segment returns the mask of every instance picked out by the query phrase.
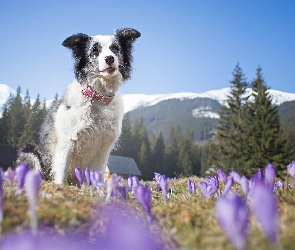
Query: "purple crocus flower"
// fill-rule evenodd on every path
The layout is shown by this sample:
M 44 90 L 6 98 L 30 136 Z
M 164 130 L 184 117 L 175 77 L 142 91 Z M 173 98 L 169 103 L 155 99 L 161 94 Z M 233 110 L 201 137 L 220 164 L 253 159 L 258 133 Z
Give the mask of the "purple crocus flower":
M 154 179 L 160 187 L 162 191 L 164 199 L 164 203 L 166 204 L 167 192 L 168 194 L 167 187 L 168 189 L 167 179 L 166 175 L 162 175 L 158 173 L 154 173 L 155 176 Z
M 90 178 L 93 186 L 96 187 L 97 190 L 100 196 L 102 196 L 101 187 L 104 187 L 105 185 L 102 181 L 102 173 L 99 171 L 92 172 L 91 170 L 90 174 Z
M 126 202 L 127 196 L 127 189 L 125 185 L 118 185 L 116 189 L 117 189 L 117 190 L 120 194 L 124 201 L 125 200 Z
M 262 230 L 268 238 L 270 242 L 275 243 L 277 242 L 277 237 L 278 231 L 277 233 L 278 223 L 277 202 L 272 190 L 269 186 L 262 181 L 256 181 L 251 197 L 252 203 L 252 209 L 253 213 L 261 225 Z
M 167 189 L 168 185 L 167 183 L 167 179 L 166 175 L 161 175 L 159 183 L 162 190 L 164 200 L 164 204 L 166 204 L 167 194 L 168 193 Z
M 75 174 L 79 182 L 81 187 L 82 187 L 83 183 L 83 175 L 82 171 L 80 167 L 76 167 L 75 170 Z
M 152 218 L 151 209 L 151 190 L 149 186 L 144 187 L 143 185 L 139 184 L 138 184 L 135 189 L 134 191 L 134 195 L 137 201 L 141 204 L 147 215 L 150 222 L 151 222 Z
M 92 198 L 93 194 L 92 181 L 91 179 L 90 172 L 89 168 L 86 168 L 85 171 L 85 176 L 87 183 L 89 187 L 90 195 Z
M 89 168 L 86 168 L 85 171 L 85 175 L 87 183 L 89 187 L 92 186 L 92 182 L 90 176 L 90 172 Z
M 8 167 L 8 168 L 4 173 L 4 180 L 5 180 L 9 183 L 10 189 L 13 185 L 13 183 L 15 179 L 16 173 L 15 171 L 10 168 L 12 167 Z
M 217 171 L 218 177 L 224 184 L 224 186 L 227 182 L 227 176 L 224 171 L 223 171 L 219 169 Z
M 189 194 L 190 193 L 196 193 L 196 186 L 195 182 L 188 179 L 187 184 Z
M 224 188 L 222 195 L 227 195 L 234 182 L 233 177 L 230 177 L 227 181 Z
M 241 250 L 246 248 L 247 237 L 248 221 L 249 214 L 246 206 L 243 201 L 241 197 L 233 193 L 231 195 L 219 197 L 216 203 L 215 208 L 217 220 L 227 236 L 236 249 Z
M 15 194 L 15 196 L 20 195 L 24 186 L 25 181 L 25 177 L 28 171 L 29 171 L 29 167 L 28 165 L 24 163 L 20 163 L 16 168 L 15 172 L 16 174 L 17 186 L 17 190 Z
M 132 191 L 133 183 L 132 178 L 133 177 L 129 175 L 127 180 L 128 190 L 130 193 Z
M 194 181 L 191 181 L 191 187 L 192 193 L 196 193 L 196 185 Z
M 257 180 L 259 181 L 263 181 L 264 179 L 264 177 L 261 169 L 259 168 L 257 173 L 256 176 Z
M 249 187 L 248 181 L 246 177 L 244 176 L 242 176 L 241 179 L 241 185 L 240 183 L 243 192 L 246 197 L 248 195 Z
M 278 190 L 279 189 L 284 189 L 284 182 L 281 180 L 279 179 L 275 182 L 274 187 L 274 191 Z
M 37 221 L 36 208 L 38 201 L 40 188 L 41 186 L 41 175 L 39 171 L 35 171 L 31 170 L 27 172 L 25 179 L 25 186 L 27 197 L 29 203 L 29 207 L 31 224 L 32 233 L 35 234 L 37 233 Z
M 127 183 L 128 181 L 128 191 L 131 192 L 133 188 L 134 188 L 138 185 L 139 181 L 137 176 L 130 176 L 129 174 L 128 178 Z
M 132 179 L 132 184 L 134 188 L 139 184 L 139 181 L 137 176 L 133 176 Z
M 154 172 L 154 182 L 155 180 L 158 184 L 159 183 L 161 176 L 161 174 L 156 172 Z
M 114 195 L 116 191 L 118 186 L 119 186 L 119 182 L 123 178 L 115 174 L 113 174 L 107 181 L 107 193 L 106 200 L 107 202 L 110 198 L 110 197 Z
M 272 188 L 273 188 L 275 183 L 276 177 L 276 171 L 273 165 L 269 163 L 269 165 L 268 163 L 265 169 L 265 181 L 268 186 Z
M 210 176 L 207 180 L 206 182 L 202 181 L 200 183 L 200 188 L 202 193 L 206 198 L 207 199 L 212 195 L 216 193 L 218 191 L 219 187 L 219 185 L 218 178 L 214 176 Z
M 239 184 L 240 184 L 241 180 L 241 178 L 239 174 L 235 171 L 231 171 L 229 175 L 234 178 L 232 179 Z
M 293 162 L 291 163 L 287 166 L 287 170 L 290 175 L 295 178 L 295 161 L 291 161 Z
M 188 193 L 192 193 L 192 189 L 191 182 L 188 178 L 187 183 Z

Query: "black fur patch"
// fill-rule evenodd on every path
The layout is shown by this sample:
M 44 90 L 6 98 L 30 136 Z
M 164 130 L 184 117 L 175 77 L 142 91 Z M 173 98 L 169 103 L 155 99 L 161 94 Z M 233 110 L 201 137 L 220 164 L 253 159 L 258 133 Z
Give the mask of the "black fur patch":
M 63 41 L 62 45 L 66 47 L 71 49 L 74 57 L 75 58 L 75 62 L 74 69 L 76 77 L 78 81 L 84 81 L 82 80 L 86 78 L 85 66 L 86 67 L 88 63 L 88 58 L 85 52 L 85 47 L 86 49 L 88 42 L 92 39 L 88 35 L 80 33 L 70 37 Z
M 120 72 L 122 75 L 124 80 L 129 79 L 131 74 L 131 63 L 133 59 L 132 55 L 133 43 L 135 39 L 141 36 L 141 33 L 134 29 L 128 28 L 124 29 L 120 29 L 116 30 L 115 35 L 114 33 L 115 38 L 119 43 L 121 47 L 122 54 L 123 60 L 123 65 L 120 65 Z

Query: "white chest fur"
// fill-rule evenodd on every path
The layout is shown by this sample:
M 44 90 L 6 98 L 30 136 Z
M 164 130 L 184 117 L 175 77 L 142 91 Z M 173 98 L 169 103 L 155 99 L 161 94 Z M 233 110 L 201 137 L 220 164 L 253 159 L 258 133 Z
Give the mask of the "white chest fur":
M 76 165 L 84 169 L 88 166 L 92 171 L 99 170 L 104 171 L 110 151 L 114 143 L 120 134 L 121 130 L 123 114 L 123 106 L 120 94 L 116 94 L 114 100 L 109 104 L 105 104 L 97 102 L 92 103 L 84 97 L 81 93 L 82 88 L 79 83 L 75 82 L 68 86 L 67 90 L 64 97 L 64 101 L 60 106 L 56 113 L 55 122 L 56 135 L 57 135 L 55 147 L 53 149 L 53 165 L 52 170 L 54 173 L 56 183 L 63 183 L 67 178 L 67 173 L 73 174 Z

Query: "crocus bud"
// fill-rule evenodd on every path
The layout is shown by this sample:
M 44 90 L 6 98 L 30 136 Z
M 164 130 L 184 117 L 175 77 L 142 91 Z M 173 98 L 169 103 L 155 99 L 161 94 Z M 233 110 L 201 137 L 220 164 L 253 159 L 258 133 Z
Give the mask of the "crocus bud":
M 227 182 L 227 176 L 224 171 L 223 171 L 219 169 L 217 171 L 218 177 L 225 185 Z
M 85 171 L 85 175 L 88 186 L 91 186 L 92 185 L 92 181 L 91 181 L 89 168 L 86 168 Z
M 269 240 L 271 242 L 275 244 L 277 242 L 277 238 L 278 230 L 277 232 L 278 224 L 277 202 L 272 189 L 262 181 L 256 181 L 255 186 L 254 184 L 253 191 L 251 196 L 252 202 L 252 209 L 253 213 L 261 225 L 262 230 L 265 234 Z
M 194 181 L 191 181 L 191 189 L 192 193 L 196 193 L 196 185 Z
M 137 176 L 133 176 L 132 179 L 132 184 L 134 188 L 139 184 L 139 181 Z
M 112 195 L 113 197 L 113 195 L 117 189 L 117 188 L 119 185 L 119 183 L 121 179 L 121 177 L 115 174 L 113 174 L 107 181 L 107 192 L 106 201 L 108 201 L 109 200 Z
M 259 168 L 257 173 L 256 176 L 258 181 L 263 181 L 264 179 L 264 177 L 261 169 Z
M 269 163 L 269 165 L 268 163 L 265 169 L 265 181 L 269 187 L 273 188 L 275 183 L 276 177 L 276 171 L 273 165 Z
M 25 181 L 25 186 L 27 197 L 29 203 L 31 226 L 33 234 L 37 234 L 37 222 L 36 207 L 38 202 L 41 183 L 41 175 L 39 171 L 35 171 L 31 170 L 26 174 Z
M 227 195 L 234 182 L 233 177 L 230 177 L 227 181 L 224 188 L 222 195 Z
M 144 187 L 143 185 L 139 184 L 138 184 L 135 189 L 134 191 L 134 195 L 137 201 L 141 204 L 147 215 L 151 223 L 152 218 L 151 211 L 151 191 L 149 186 Z
M 233 180 L 239 184 L 240 184 L 241 180 L 241 178 L 239 174 L 235 171 L 231 171 L 229 175 L 233 177 Z
M 243 192 L 246 197 L 248 195 L 249 187 L 248 181 L 246 177 L 244 176 L 242 176 L 241 181 L 241 185 L 240 183 Z
M 14 179 L 15 181 L 16 172 L 9 167 L 4 173 L 4 179 L 8 182 L 10 187 L 14 186 L 13 185 Z
M 168 190 L 167 192 L 167 185 L 168 187 L 167 181 L 167 177 L 165 175 L 161 175 L 160 178 L 159 183 L 162 190 L 164 200 L 164 204 L 166 204 L 167 194 Z
M 287 166 L 287 170 L 290 175 L 295 178 L 295 161 L 291 161 L 293 162 L 291 163 Z
M 27 173 L 29 170 L 29 166 L 27 164 L 23 163 L 22 163 L 17 166 L 15 171 L 16 175 L 17 185 L 17 190 L 15 194 L 15 196 L 20 195 L 24 186 L 25 181 L 25 177 Z
M 188 179 L 187 181 L 188 193 L 192 193 L 191 181 Z
M 207 199 L 212 195 L 216 193 L 218 191 L 219 187 L 219 185 L 218 178 L 214 176 L 210 176 L 207 180 L 206 182 L 202 181 L 200 183 L 200 188 L 202 193 L 206 198 Z
M 221 196 L 216 202 L 215 210 L 217 219 L 222 229 L 236 249 L 241 250 L 246 248 L 247 237 L 248 221 L 249 214 L 248 216 L 248 211 L 241 197 L 235 194 L 231 194 L 227 196 Z
M 82 171 L 80 167 L 76 167 L 75 170 L 75 174 L 79 182 L 81 187 L 82 187 L 83 183 L 83 176 Z

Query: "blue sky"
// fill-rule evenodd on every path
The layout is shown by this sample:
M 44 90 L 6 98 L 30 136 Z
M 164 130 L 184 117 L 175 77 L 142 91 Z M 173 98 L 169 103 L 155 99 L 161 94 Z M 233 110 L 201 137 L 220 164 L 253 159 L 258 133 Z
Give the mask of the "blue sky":
M 49 99 L 54 97 L 57 92 L 60 97 L 63 93 L 66 85 L 73 81 L 74 75 L 72 68 L 73 62 L 70 51 L 61 45 L 62 41 L 72 34 L 83 32 L 89 35 L 112 34 L 116 28 L 131 27 L 139 30 L 142 34 L 135 46 L 132 78 L 121 87 L 120 92 L 124 94 L 158 94 L 178 92 L 201 92 L 230 86 L 229 82 L 232 78 L 233 69 L 238 62 L 248 80 L 254 80 L 257 66 L 261 66 L 265 80 L 272 89 L 295 93 L 295 1 L 287 0 L 274 1 L 250 0 L 187 1 L 163 0 L 153 1 L 83 0 L 79 1 L 71 0 L 56 1 L 52 0 L 37 1 L 25 0 L 14 1 L 0 0 L 0 83 L 15 88 L 21 86 L 23 95 L 28 89 L 32 98 L 40 94 L 41 99 Z

